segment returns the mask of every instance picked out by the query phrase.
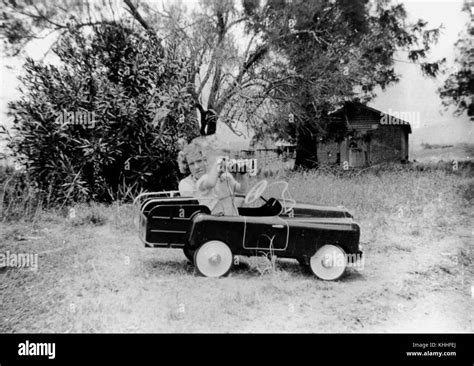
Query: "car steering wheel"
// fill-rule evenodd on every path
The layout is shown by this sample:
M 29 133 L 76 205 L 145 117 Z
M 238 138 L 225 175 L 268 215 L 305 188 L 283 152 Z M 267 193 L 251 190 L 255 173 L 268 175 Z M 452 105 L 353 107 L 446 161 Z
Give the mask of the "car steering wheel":
M 268 184 L 267 180 L 262 180 L 254 185 L 247 194 L 244 200 L 245 204 L 250 204 L 256 201 L 266 189 Z

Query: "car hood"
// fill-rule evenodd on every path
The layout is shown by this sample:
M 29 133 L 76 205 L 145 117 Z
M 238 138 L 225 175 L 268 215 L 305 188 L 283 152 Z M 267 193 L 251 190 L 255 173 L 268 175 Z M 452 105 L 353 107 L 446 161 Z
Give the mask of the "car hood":
M 325 206 L 305 203 L 297 202 L 293 209 L 294 215 L 295 217 L 320 218 L 353 218 L 353 216 L 345 207 L 339 206 L 338 207 L 332 206 Z

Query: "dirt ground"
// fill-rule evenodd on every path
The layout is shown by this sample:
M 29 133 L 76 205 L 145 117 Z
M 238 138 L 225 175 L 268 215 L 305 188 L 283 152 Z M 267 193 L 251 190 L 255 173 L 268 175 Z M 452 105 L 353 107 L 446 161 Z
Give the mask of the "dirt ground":
M 119 222 L 108 221 L 105 225 L 71 225 L 66 219 L 62 222 L 44 220 L 30 227 L 2 226 L 1 251 L 39 253 L 37 270 L 22 268 L 0 268 L 0 332 L 338 332 L 474 332 L 473 301 L 470 289 L 473 284 L 472 223 L 473 213 L 466 210 L 458 225 L 446 231 L 419 228 L 411 232 L 406 229 L 409 224 L 402 219 L 395 225 L 386 225 L 384 230 L 375 230 L 376 226 L 385 224 L 376 220 L 361 222 L 362 244 L 366 256 L 364 269 L 350 269 L 340 281 L 322 282 L 300 267 L 296 261 L 279 259 L 274 271 L 266 258 L 243 258 L 227 278 L 213 279 L 199 277 L 179 249 L 145 249 L 133 231 Z

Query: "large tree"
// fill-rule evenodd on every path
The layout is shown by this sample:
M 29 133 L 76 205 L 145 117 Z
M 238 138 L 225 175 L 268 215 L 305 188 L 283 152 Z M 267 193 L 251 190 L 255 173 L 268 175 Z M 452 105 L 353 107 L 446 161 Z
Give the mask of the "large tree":
M 188 19 L 182 7 L 175 5 L 157 12 L 157 20 L 168 32 L 167 37 L 181 40 L 181 47 L 194 65 L 196 81 L 190 92 L 196 99 L 198 108 L 205 113 L 207 108 L 215 110 L 220 120 L 230 125 L 238 121 L 244 122 L 253 129 L 257 137 L 271 134 L 296 141 L 298 145 L 297 165 L 311 167 L 317 164 L 317 142 L 321 139 L 341 138 L 345 126 L 335 126 L 327 116 L 329 112 L 351 100 L 366 102 L 373 98 L 378 87 L 384 88 L 400 79 L 394 70 L 394 57 L 397 51 L 407 51 L 409 61 L 419 64 L 423 73 L 433 77 L 439 72 L 440 62 L 424 62 L 425 57 L 438 37 L 440 29 L 429 29 L 423 19 L 408 25 L 404 7 L 385 1 L 370 3 L 366 0 L 328 0 L 294 1 L 272 0 L 264 2 L 257 0 L 244 0 L 240 8 L 235 1 L 203 0 Z
M 241 111 L 245 111 L 247 106 L 244 101 L 250 99 L 248 91 L 249 87 L 248 81 L 255 77 L 251 74 L 254 66 L 263 61 L 265 53 L 256 48 L 255 32 L 244 34 L 242 30 L 245 23 L 249 18 L 238 5 L 238 2 L 229 0 L 201 0 L 193 9 L 187 9 L 181 2 L 168 2 L 161 9 L 144 3 L 143 11 L 146 15 L 149 23 L 158 25 L 158 31 L 163 38 L 180 44 L 181 53 L 190 61 L 194 76 L 194 85 L 190 85 L 189 91 L 194 97 L 198 114 L 201 118 L 201 125 L 210 123 L 218 118 L 232 129 L 234 123 L 245 119 L 240 114 L 230 113 L 231 108 L 238 105 Z
M 439 90 L 441 98 L 443 99 L 443 104 L 447 107 L 454 105 L 456 116 L 466 112 L 472 121 L 474 121 L 474 41 L 474 28 L 472 20 L 474 17 L 474 13 L 471 13 L 473 4 L 469 1 L 464 2 L 463 10 L 471 14 L 471 20 L 467 25 L 466 30 L 462 33 L 460 38 L 455 45 L 457 54 L 455 59 L 456 65 L 456 71 L 450 74 L 444 84 Z
M 432 44 L 437 40 L 439 29 L 427 29 L 427 23 L 421 20 L 413 24 L 406 23 L 406 13 L 402 4 L 393 5 L 389 1 L 347 0 L 331 1 L 327 0 L 295 1 L 269 0 L 263 8 L 256 0 L 249 0 L 245 9 L 250 18 L 249 26 L 261 35 L 261 49 L 274 52 L 281 65 L 277 79 L 271 74 L 267 81 L 269 88 L 263 88 L 262 99 L 280 100 L 285 112 L 277 125 L 277 131 L 290 132 L 297 141 L 297 166 L 314 167 L 317 163 L 317 144 L 320 139 L 340 137 L 343 126 L 335 127 L 328 116 L 329 112 L 349 101 L 367 102 L 375 96 L 376 87 L 384 88 L 390 84 L 398 81 L 399 76 L 394 73 L 394 56 L 397 51 L 404 50 L 408 52 L 408 59 L 420 65 L 422 72 L 433 77 L 439 72 L 440 62 L 429 63 L 423 61 Z M 262 68 L 260 74 L 265 75 L 266 68 Z M 288 122 L 293 122 L 294 126 L 288 126 Z

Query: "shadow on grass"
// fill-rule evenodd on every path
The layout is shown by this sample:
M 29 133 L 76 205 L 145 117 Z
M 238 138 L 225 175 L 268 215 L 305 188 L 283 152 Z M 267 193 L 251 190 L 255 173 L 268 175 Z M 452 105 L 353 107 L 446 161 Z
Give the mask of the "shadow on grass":
M 317 281 L 325 281 L 316 277 L 313 273 L 308 265 L 302 265 L 296 261 L 288 260 L 284 262 L 282 261 L 278 263 L 280 269 L 285 270 L 293 274 L 298 274 L 310 279 L 311 278 Z M 365 277 L 359 272 L 351 268 L 347 268 L 344 274 L 336 281 L 349 282 L 354 282 L 365 281 Z M 334 282 L 332 281 L 326 281 L 329 282 Z
M 348 282 L 365 282 L 366 280 L 365 276 L 358 271 L 355 270 L 348 268 L 343 275 L 339 280 L 339 281 Z
M 271 263 L 263 261 L 264 265 L 256 265 L 243 261 L 233 265 L 230 273 L 232 277 L 238 277 L 244 279 L 257 279 L 260 277 L 272 275 L 272 273 L 285 272 L 296 280 L 299 279 L 314 279 L 314 281 L 324 281 L 317 278 L 312 272 L 309 266 L 302 266 L 295 260 L 276 260 L 275 272 L 272 272 Z M 189 261 L 185 259 L 157 259 L 153 258 L 143 260 L 143 265 L 148 273 L 158 277 L 163 276 L 182 275 L 195 276 L 199 277 L 198 273 L 194 265 Z M 356 282 L 365 281 L 365 277 L 357 271 L 348 268 L 341 278 L 337 281 L 348 282 Z
M 159 259 L 151 258 L 143 260 L 142 264 L 148 272 L 158 276 L 161 275 L 190 275 L 194 274 L 195 270 L 194 266 L 190 262 L 186 260 L 178 259 Z

